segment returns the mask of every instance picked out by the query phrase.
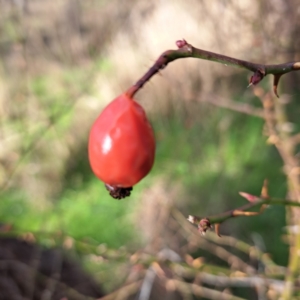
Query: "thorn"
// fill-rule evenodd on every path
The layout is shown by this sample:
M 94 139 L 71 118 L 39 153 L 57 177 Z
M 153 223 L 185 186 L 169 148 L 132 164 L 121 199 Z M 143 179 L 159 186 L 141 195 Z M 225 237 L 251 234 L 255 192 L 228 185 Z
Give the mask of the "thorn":
M 240 193 L 238 194 L 246 199 L 250 202 L 255 202 L 260 198 L 256 196 L 248 193 L 243 192 L 238 192 Z
M 248 88 L 254 84 L 252 83 L 251 81 L 247 87 Z
M 220 223 L 216 223 L 218 224 L 215 224 L 215 233 L 220 237 L 221 237 L 220 232 Z
M 269 198 L 268 189 L 268 181 L 269 180 L 265 179 L 262 187 L 261 193 L 261 197 L 266 199 Z
M 281 79 L 282 74 L 276 74 L 275 76 L 274 74 L 273 89 L 273 90 L 276 96 L 279 98 L 278 92 L 277 89 L 279 83 L 280 77 Z

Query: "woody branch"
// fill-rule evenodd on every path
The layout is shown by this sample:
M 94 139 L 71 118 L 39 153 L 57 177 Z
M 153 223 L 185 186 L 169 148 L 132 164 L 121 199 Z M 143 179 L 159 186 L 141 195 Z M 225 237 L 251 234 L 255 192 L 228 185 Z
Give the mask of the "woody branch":
M 172 61 L 183 58 L 195 58 L 213 61 L 235 67 L 246 69 L 253 72 L 253 74 L 250 79 L 250 85 L 254 85 L 258 83 L 267 75 L 274 74 L 273 89 L 277 97 L 278 97 L 277 87 L 281 76 L 290 72 L 300 70 L 300 62 L 290 62 L 279 64 L 273 64 L 269 65 L 253 63 L 248 61 L 238 59 L 200 49 L 194 47 L 183 39 L 176 42 L 178 49 L 176 50 L 168 50 L 162 53 L 150 69 L 132 86 L 125 92 L 132 98 L 138 90 L 142 88 L 147 81 L 153 76 L 168 65 Z

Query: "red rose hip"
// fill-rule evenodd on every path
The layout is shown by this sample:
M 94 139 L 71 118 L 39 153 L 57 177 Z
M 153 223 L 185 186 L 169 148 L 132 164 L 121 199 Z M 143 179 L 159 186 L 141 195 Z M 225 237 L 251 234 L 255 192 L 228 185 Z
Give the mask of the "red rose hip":
M 88 148 L 90 165 L 93 171 L 98 178 L 105 183 L 107 188 L 112 196 L 118 199 L 128 196 L 132 187 L 148 174 L 152 167 L 154 162 L 155 150 L 155 140 L 153 131 L 151 126 L 142 107 L 135 101 L 125 94 L 122 94 L 110 103 L 101 113 L 94 123 L 90 131 Z

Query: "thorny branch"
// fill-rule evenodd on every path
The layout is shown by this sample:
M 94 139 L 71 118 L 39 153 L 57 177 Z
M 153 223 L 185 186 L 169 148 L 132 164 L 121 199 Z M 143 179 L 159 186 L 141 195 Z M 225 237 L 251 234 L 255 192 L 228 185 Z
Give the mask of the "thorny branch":
M 227 65 L 242 68 L 254 72 L 250 79 L 249 85 L 255 85 L 261 81 L 265 76 L 270 74 L 274 75 L 273 88 L 275 95 L 279 97 L 277 90 L 279 81 L 282 75 L 290 72 L 300 70 L 300 62 L 289 62 L 281 64 L 267 65 L 254 63 L 230 57 L 196 48 L 183 39 L 177 41 L 176 44 L 178 48 L 177 50 L 168 50 L 161 54 L 154 64 L 146 73 L 146 74 L 125 92 L 132 98 L 136 92 L 143 87 L 146 82 L 153 76 L 161 70 L 165 68 L 169 63 L 177 59 L 190 57 L 213 61 Z
M 258 84 L 266 75 L 273 75 L 273 91 L 276 96 L 279 97 L 277 89 L 281 77 L 285 74 L 294 71 L 300 70 L 300 61 L 269 65 L 254 63 L 211 52 L 195 48 L 183 39 L 176 42 L 178 50 L 168 50 L 162 53 L 150 69 L 132 86 L 127 91 L 128 96 L 133 97 L 144 85 L 148 81 L 157 73 L 164 68 L 171 62 L 177 59 L 190 57 L 213 61 L 227 65 L 242 68 L 253 72 L 249 82 L 249 86 Z M 247 199 L 249 203 L 238 208 L 216 215 L 211 216 L 207 218 L 202 218 L 195 216 L 189 216 L 188 220 L 193 224 L 197 225 L 199 231 L 203 234 L 215 224 L 215 232 L 219 235 L 220 224 L 230 218 L 241 216 L 251 216 L 261 214 L 268 205 L 282 205 L 290 207 L 300 207 L 300 203 L 295 200 L 300 197 L 297 189 L 296 198 L 293 193 L 290 197 L 296 201 L 269 197 L 267 190 L 267 185 L 265 181 L 260 197 L 245 193 L 240 193 L 241 196 Z M 299 249 L 300 241 L 298 234 L 296 246 L 292 252 L 289 267 L 289 271 L 286 277 L 286 285 L 284 295 L 284 299 L 289 299 L 295 289 L 294 285 L 296 276 L 299 269 L 299 261 L 297 249 Z M 264 109 L 264 112 L 258 111 L 254 112 L 253 107 L 239 107 L 238 110 L 258 116 L 265 118 L 267 124 L 274 121 L 275 116 Z M 285 161 L 285 151 L 280 144 L 281 139 L 276 134 L 272 134 L 268 141 L 274 143 Z M 300 139 L 298 134 L 293 137 L 289 137 L 290 146 L 295 146 Z M 295 185 L 299 181 L 289 176 L 291 185 Z M 290 154 L 285 164 L 288 166 L 291 161 Z M 296 166 L 299 171 L 298 164 L 290 164 Z M 176 282 L 178 287 L 180 284 Z M 184 285 L 184 289 L 188 288 Z M 259 211 L 252 211 L 255 209 Z
M 231 218 L 242 216 L 252 216 L 261 214 L 265 209 L 269 205 L 279 205 L 295 207 L 300 207 L 300 203 L 296 201 L 289 200 L 278 198 L 272 198 L 268 196 L 267 185 L 267 181 L 265 181 L 262 190 L 261 195 L 257 196 L 243 192 L 238 193 L 250 202 L 238 208 L 231 210 L 215 215 L 208 217 L 203 218 L 192 215 L 189 214 L 188 221 L 198 226 L 198 229 L 200 233 L 204 234 L 207 230 L 211 229 L 213 224 L 215 224 L 215 229 L 216 233 L 220 236 L 219 230 L 220 224 L 227 220 Z M 248 211 L 255 208 L 259 208 L 259 211 Z
M 132 86 L 125 92 L 131 97 L 133 97 L 137 91 L 143 87 L 146 82 L 150 80 L 150 78 L 163 69 L 171 62 L 178 59 L 190 57 L 213 61 L 227 65 L 246 69 L 253 72 L 249 82 L 249 86 L 258 84 L 265 76 L 271 74 L 274 76 L 273 85 L 273 90 L 276 96 L 279 97 L 277 89 L 280 78 L 285 74 L 294 71 L 300 70 L 300 62 L 289 62 L 281 64 L 275 64 L 269 65 L 253 63 L 248 61 L 242 60 L 219 54 L 196 48 L 189 44 L 186 40 L 182 39 L 175 42 L 178 48 L 177 50 L 168 50 L 162 53 L 149 70 Z M 189 216 L 188 220 L 193 224 L 197 224 L 200 232 L 205 233 L 214 223 L 216 232 L 219 236 L 219 227 L 221 223 L 230 218 L 240 216 L 252 216 L 262 213 L 266 206 L 270 204 L 290 206 L 296 206 L 300 207 L 300 203 L 293 201 L 283 199 L 271 198 L 262 194 L 260 197 L 258 197 L 245 193 L 240 194 L 249 201 L 251 202 L 239 208 L 225 212 L 224 213 L 206 218 L 200 218 L 196 216 Z M 254 208 L 260 208 L 259 212 L 247 211 Z M 264 188 L 266 189 L 266 184 Z

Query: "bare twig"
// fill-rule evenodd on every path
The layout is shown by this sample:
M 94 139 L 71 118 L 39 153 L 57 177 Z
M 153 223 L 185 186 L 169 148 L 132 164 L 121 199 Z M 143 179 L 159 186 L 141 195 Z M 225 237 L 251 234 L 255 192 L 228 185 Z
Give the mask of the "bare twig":
M 218 299 L 231 300 L 244 300 L 246 299 L 242 298 L 212 289 L 197 285 L 198 284 L 184 282 L 179 280 L 174 279 L 170 279 L 169 282 L 171 282 L 178 290 L 182 289 L 186 290 L 190 290 L 190 292 L 196 296 L 198 296 L 210 299 L 215 299 L 220 300 Z
M 142 280 L 140 280 L 124 286 L 123 286 L 119 289 L 105 296 L 98 299 L 99 300 L 114 300 L 118 299 L 121 300 L 126 299 L 130 296 L 138 292 L 142 283 Z
M 200 99 L 204 99 L 200 101 L 204 102 L 220 107 L 248 115 L 261 118 L 264 118 L 264 112 L 261 108 L 257 108 L 247 103 L 242 103 L 235 101 L 227 99 L 224 99 L 215 95 L 203 95 Z
M 291 136 L 290 132 L 285 129 L 288 122 L 287 109 L 285 103 L 281 101 L 272 99 L 271 92 L 266 93 L 257 88 L 255 92 L 262 102 L 264 108 L 267 133 L 269 137 L 268 141 L 274 145 L 278 151 L 284 163 L 284 170 L 287 177 L 288 191 L 288 197 L 296 200 L 300 202 L 300 192 L 299 159 L 296 154 L 297 150 L 296 147 L 300 139 L 298 134 Z M 300 262 L 299 256 L 300 242 L 300 236 L 299 232 L 290 233 L 290 254 L 289 258 L 288 269 L 285 275 L 285 287 L 282 295 L 282 299 L 291 299 L 295 290 L 295 283 L 298 277 Z M 287 205 L 286 210 L 286 218 L 288 225 L 299 226 L 299 219 L 300 215 L 299 210 L 295 210 L 295 207 Z M 279 76 L 274 78 L 278 80 Z
M 154 64 L 146 73 L 146 74 L 125 92 L 132 98 L 136 92 L 143 87 L 148 80 L 162 69 L 163 69 L 172 61 L 183 58 L 195 58 L 218 62 L 227 65 L 242 68 L 254 72 L 253 76 L 250 79 L 250 85 L 254 85 L 260 82 L 266 75 L 273 74 L 274 76 L 274 81 L 273 90 L 278 97 L 277 88 L 280 76 L 290 72 L 300 70 L 300 62 L 289 62 L 281 64 L 271 65 L 258 64 L 211 52 L 196 48 L 189 44 L 183 39 L 176 42 L 178 49 L 176 50 L 168 50 L 161 54 Z
M 251 195 L 246 193 L 241 193 L 245 198 L 245 194 L 250 196 L 255 197 L 255 201 L 247 203 L 247 204 L 235 209 L 231 210 L 215 215 L 203 218 L 192 215 L 189 215 L 188 220 L 190 222 L 193 224 L 198 225 L 199 231 L 205 233 L 209 227 L 206 223 L 205 227 L 201 225 L 201 220 L 209 220 L 209 225 L 216 224 L 220 224 L 229 219 L 240 216 L 251 216 L 259 214 L 261 212 L 249 212 L 248 209 L 260 208 L 265 205 L 279 205 L 296 207 L 300 207 L 300 203 L 295 201 L 278 198 L 269 198 L 265 199 L 260 197 Z
M 147 271 L 141 287 L 139 296 L 138 300 L 149 300 L 150 298 L 152 287 L 153 289 L 154 280 L 156 276 L 155 270 L 151 267 L 147 270 Z
M 243 241 L 239 240 L 232 236 L 222 236 L 222 239 L 219 239 L 216 235 L 209 232 L 205 235 L 205 239 L 223 246 L 229 246 L 234 248 L 246 254 L 250 257 L 262 262 L 265 268 L 266 268 L 265 273 L 265 274 L 269 274 L 284 275 L 286 271 L 286 268 L 282 266 L 277 265 L 271 258 L 269 255 L 263 252 L 257 247 L 250 245 Z
M 198 274 L 198 275 L 201 281 L 206 284 L 222 287 L 254 287 L 262 285 L 272 286 L 273 288 L 274 289 L 280 292 L 283 290 L 284 286 L 284 281 L 280 280 L 272 279 L 259 276 L 241 277 L 243 276 L 231 276 L 231 277 L 220 275 L 215 275 L 203 272 L 202 272 Z
M 60 289 L 65 291 L 66 295 L 68 295 L 71 299 L 78 300 L 86 300 L 91 299 L 86 296 L 82 294 L 75 289 L 69 286 L 63 282 L 56 278 L 51 277 L 44 274 L 37 270 L 31 266 L 18 260 L 11 259 L 7 259 L 5 260 L 1 260 L 0 263 L 0 270 L 3 272 L 8 270 L 12 268 L 16 270 L 18 273 L 22 274 L 26 273 L 27 274 L 27 278 L 23 278 L 23 279 L 25 283 L 28 278 L 29 280 L 31 276 L 38 276 L 38 278 L 44 282 L 50 283 L 48 282 L 50 281 L 54 281 L 53 286 L 58 285 Z M 23 291 L 20 292 L 24 292 L 24 289 Z

